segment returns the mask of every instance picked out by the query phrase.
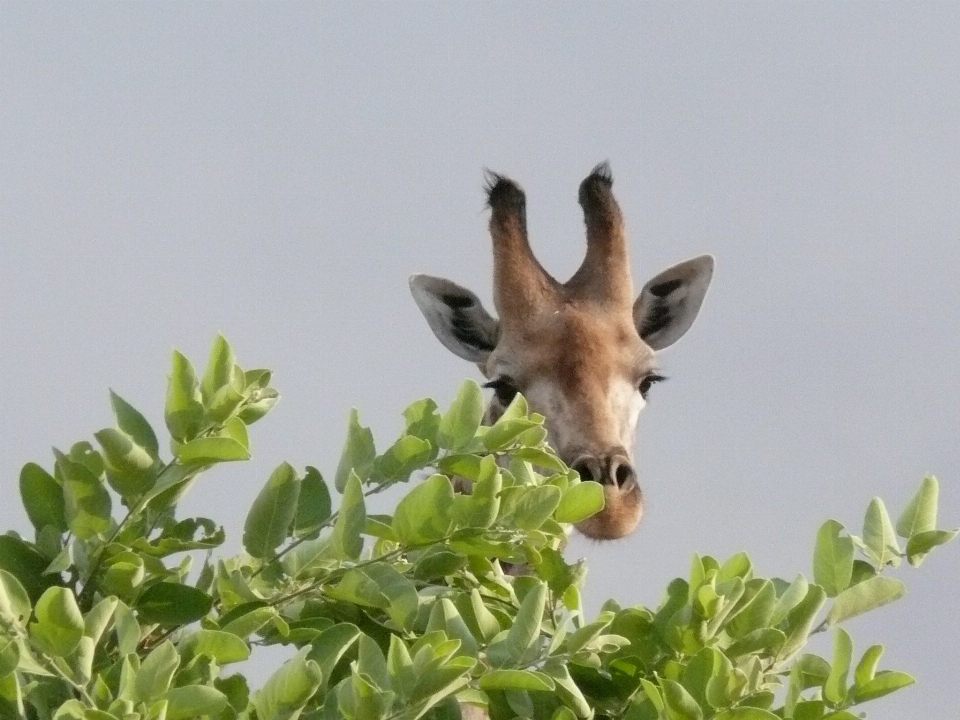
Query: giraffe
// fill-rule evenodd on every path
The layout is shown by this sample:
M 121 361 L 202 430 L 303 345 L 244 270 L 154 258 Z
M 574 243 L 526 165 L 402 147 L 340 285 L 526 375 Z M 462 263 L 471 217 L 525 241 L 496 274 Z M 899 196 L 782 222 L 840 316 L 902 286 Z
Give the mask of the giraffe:
M 532 410 L 544 415 L 550 442 L 564 461 L 584 478 L 604 486 L 605 508 L 576 526 L 581 533 L 596 540 L 619 539 L 636 529 L 643 511 L 643 500 L 633 455 L 638 417 L 652 386 L 665 379 L 658 370 L 656 353 L 677 341 L 693 324 L 712 278 L 714 259 L 705 254 L 674 265 L 648 281 L 634 300 L 623 217 L 612 192 L 613 179 L 608 164 L 600 163 L 579 186 L 579 201 L 585 217 L 587 249 L 582 265 L 565 284 L 553 279 L 535 258 L 528 241 L 524 192 L 516 182 L 488 170 L 486 186 L 494 260 L 493 299 L 499 320 L 487 313 L 476 294 L 446 279 L 422 275 L 410 277 L 411 293 L 435 336 L 452 353 L 477 365 L 493 392 L 484 419 L 490 424 L 500 417 L 518 391 L 523 394 Z

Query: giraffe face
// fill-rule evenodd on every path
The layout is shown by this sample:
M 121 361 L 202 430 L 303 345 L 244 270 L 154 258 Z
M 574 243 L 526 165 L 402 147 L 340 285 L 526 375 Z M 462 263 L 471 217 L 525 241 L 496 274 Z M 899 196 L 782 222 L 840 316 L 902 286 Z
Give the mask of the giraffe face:
M 584 535 L 601 540 L 621 538 L 636 529 L 644 507 L 633 455 L 638 419 L 652 385 L 664 378 L 657 373 L 656 352 L 674 343 L 691 327 L 712 278 L 713 258 L 705 255 L 675 265 L 650 280 L 634 300 L 621 213 L 611 193 L 612 179 L 606 166 L 599 166 L 580 185 L 580 199 L 587 226 L 588 252 L 578 272 L 563 285 L 550 277 L 533 256 L 527 241 L 523 191 L 511 180 L 492 174 L 488 191 L 494 247 L 494 300 L 499 319 L 487 312 L 475 294 L 448 280 L 421 275 L 411 277 L 411 293 L 440 342 L 458 356 L 478 364 L 493 391 L 487 419 L 496 420 L 518 391 L 523 394 L 532 410 L 544 415 L 550 442 L 565 462 L 587 479 L 604 486 L 605 509 L 577 526 Z

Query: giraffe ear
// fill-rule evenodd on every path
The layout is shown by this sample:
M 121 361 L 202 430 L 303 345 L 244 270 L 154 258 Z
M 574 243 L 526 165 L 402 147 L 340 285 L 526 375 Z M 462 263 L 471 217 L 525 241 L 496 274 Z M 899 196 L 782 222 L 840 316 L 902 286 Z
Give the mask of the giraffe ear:
M 497 344 L 499 324 L 483 307 L 478 297 L 468 290 L 448 280 L 424 275 L 413 275 L 409 282 L 414 299 L 435 335 L 445 347 L 456 355 L 471 362 L 483 363 Z
M 660 350 L 676 342 L 692 325 L 698 313 L 710 283 L 714 267 L 714 258 L 709 255 L 703 255 L 678 264 L 664 271 L 646 283 L 633 306 L 634 323 L 641 338 L 654 350 Z

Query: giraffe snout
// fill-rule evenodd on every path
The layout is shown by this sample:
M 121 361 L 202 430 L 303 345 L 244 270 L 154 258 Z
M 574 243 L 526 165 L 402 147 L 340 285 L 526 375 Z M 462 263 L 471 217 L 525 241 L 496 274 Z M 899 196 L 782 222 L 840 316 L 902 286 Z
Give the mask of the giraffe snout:
M 581 455 L 570 466 L 579 473 L 582 479 L 621 489 L 637 484 L 637 475 L 630 460 L 623 452 L 615 452 L 603 455 Z

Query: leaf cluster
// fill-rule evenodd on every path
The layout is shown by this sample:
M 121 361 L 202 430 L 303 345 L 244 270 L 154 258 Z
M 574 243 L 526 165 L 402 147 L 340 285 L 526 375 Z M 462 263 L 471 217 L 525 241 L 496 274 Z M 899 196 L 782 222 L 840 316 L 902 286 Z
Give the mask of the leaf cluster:
M 21 471 L 21 495 L 36 536 L 0 535 L 0 719 L 140 720 L 285 718 L 399 720 L 460 718 L 468 704 L 482 708 L 493 720 L 598 718 L 724 720 L 852 718 L 852 709 L 914 682 L 906 673 L 877 669 L 883 646 L 871 645 L 854 665 L 853 643 L 840 623 L 900 598 L 904 586 L 887 574 L 905 558 L 913 565 L 957 533 L 936 528 L 937 481 L 928 477 L 894 526 L 881 500 L 872 500 L 859 537 L 831 519 L 817 533 L 812 581 L 760 578 L 743 552 L 725 561 L 695 555 L 688 577 L 673 580 L 658 608 L 621 608 L 611 600 L 592 621 L 583 614 L 581 593 L 587 569 L 561 555 L 570 526 L 603 509 L 603 489 L 567 468 L 548 445 L 542 417 L 531 413 L 520 395 L 494 425 L 484 427 L 481 389 L 469 381 L 443 413 L 432 400 L 417 401 L 404 411 L 405 430 L 397 441 L 379 453 L 371 432 L 351 412 L 345 446 L 331 485 L 315 467 L 277 466 L 253 501 L 244 524 L 242 553 L 229 558 L 214 555 L 225 535 L 212 519 L 176 517 L 178 500 L 208 468 L 250 456 L 248 429 L 278 401 L 269 370 L 241 370 L 227 341 L 217 338 L 202 378 L 184 356 L 175 352 L 164 415 L 170 438 L 167 458 L 145 417 L 111 392 L 117 425 L 54 455 L 52 473 L 32 462 Z M 289 658 L 259 689 L 251 690 L 243 674 L 225 668 L 248 659 L 256 647 L 285 645 Z M 415 479 L 390 516 L 367 513 L 367 497 Z M 831 660 L 804 651 L 810 636 L 829 629 L 835 633 Z

